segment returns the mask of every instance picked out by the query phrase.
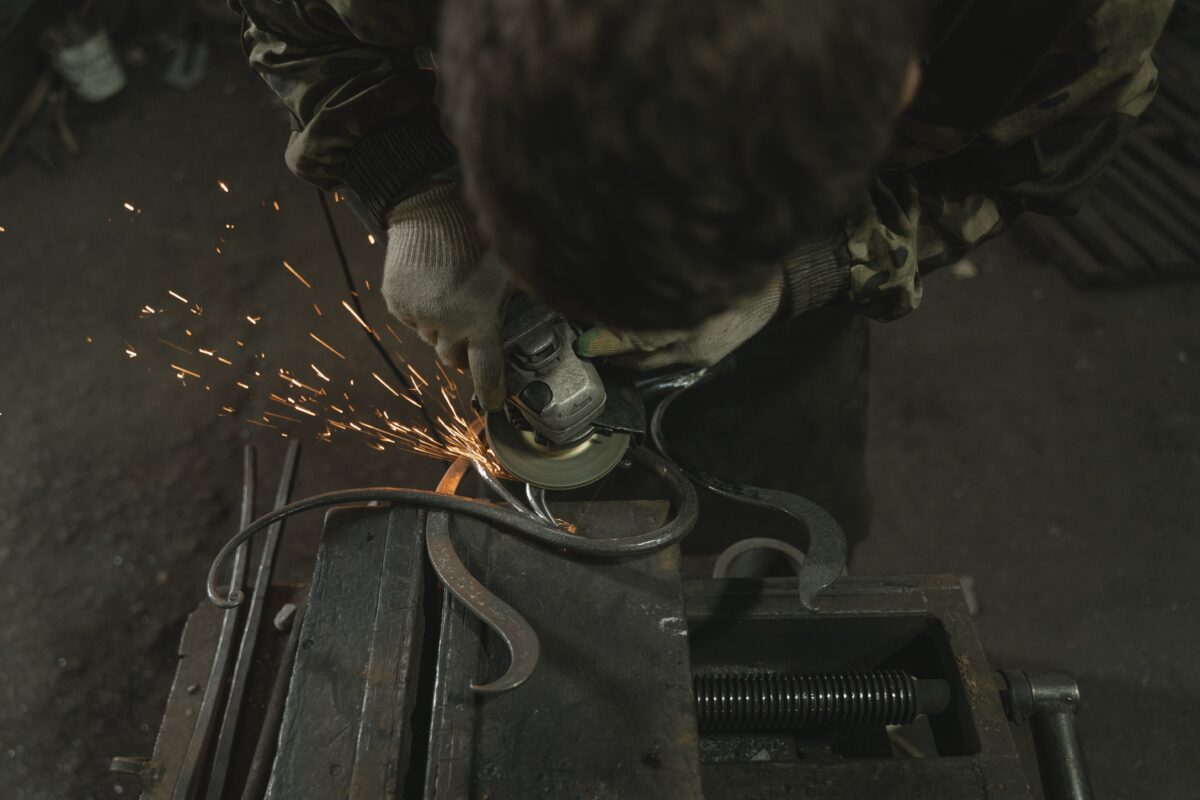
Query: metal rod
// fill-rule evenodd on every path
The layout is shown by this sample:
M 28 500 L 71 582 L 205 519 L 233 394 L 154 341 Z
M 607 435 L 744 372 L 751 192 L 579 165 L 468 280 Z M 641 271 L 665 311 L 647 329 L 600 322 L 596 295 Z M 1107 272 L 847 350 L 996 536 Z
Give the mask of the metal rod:
M 207 793 L 208 800 L 222 800 L 237 729 L 268 590 L 270 586 L 275 557 L 284 522 L 280 520 L 268 529 L 264 543 L 243 630 L 241 642 L 229 690 L 225 713 L 221 723 Z M 273 510 L 278 510 L 288 503 L 295 476 L 300 446 L 299 439 L 292 439 L 289 444 L 275 498 Z
M 449 512 L 431 510 L 426 521 L 426 551 L 432 566 L 448 592 L 495 632 L 505 644 L 510 654 L 509 666 L 500 678 L 485 684 L 471 684 L 472 691 L 483 694 L 495 694 L 518 688 L 533 672 L 540 656 L 540 643 L 535 631 L 519 613 L 491 592 L 472 575 L 455 548 L 449 534 Z M 445 472 L 436 489 L 439 494 L 455 495 L 468 467 L 468 459 L 459 457 Z
M 498 480 L 495 476 L 490 473 L 485 465 L 480 460 L 472 459 L 470 464 L 478 476 L 484 483 L 494 493 L 509 507 L 536 522 L 544 522 L 541 516 L 527 507 Z
M 528 502 L 534 513 L 550 524 L 558 526 L 558 522 L 548 507 L 546 499 L 546 491 L 543 487 L 539 487 L 526 483 L 526 497 Z
M 471 574 L 454 547 L 449 534 L 450 513 L 436 509 L 428 513 L 426 524 L 426 549 L 431 563 L 447 591 L 496 633 L 504 643 L 510 655 L 509 667 L 498 679 L 485 683 L 471 683 L 471 689 L 478 694 L 497 694 L 517 688 L 531 676 L 538 662 L 540 651 L 539 639 L 530 624 L 514 609 L 489 590 Z
M 291 675 L 291 669 L 298 648 L 304 609 L 300 608 L 294 615 L 279 667 L 274 679 L 271 692 L 242 795 L 242 800 L 259 800 L 263 797 L 270 774 L 271 763 L 276 749 L 278 734 L 284 711 Z
M 262 530 L 280 519 L 310 510 L 340 504 L 376 501 L 406 504 L 427 509 L 439 509 L 467 515 L 491 523 L 501 532 L 516 534 L 549 547 L 593 557 L 625 557 L 662 549 L 678 542 L 691 531 L 698 517 L 698 501 L 694 487 L 680 468 L 668 460 L 643 447 L 636 447 L 631 452 L 632 458 L 664 482 L 667 498 L 675 508 L 675 517 L 656 530 L 626 536 L 595 538 L 574 535 L 537 519 L 488 502 L 422 490 L 391 487 L 368 487 L 323 493 L 291 503 L 279 510 L 267 513 L 237 533 L 217 552 L 209 571 L 207 591 L 210 602 L 225 609 L 240 604 L 240 598 L 230 599 L 219 591 L 217 574 L 236 548 Z
M 686 386 L 663 398 L 652 414 L 649 429 L 650 440 L 663 458 L 671 461 L 692 480 L 718 495 L 736 502 L 777 511 L 788 516 L 805 529 L 808 535 L 808 547 L 797 577 L 799 595 L 802 605 L 815 611 L 815 598 L 845 571 L 847 545 L 842 527 L 827 511 L 811 501 L 793 493 L 725 481 L 679 459 L 670 452 L 664 434 L 663 418 L 671 405 L 685 390 Z
M 1030 721 L 1040 776 L 1046 800 L 1090 800 L 1093 796 L 1086 763 L 1074 720 L 1080 705 L 1080 694 L 1077 681 L 1071 673 L 1059 672 L 1028 673 L 1018 670 L 999 671 L 1001 700 L 1008 718 L 1018 725 Z
M 1030 721 L 1043 790 L 1047 800 L 1090 800 L 1093 796 L 1086 764 L 1076 729 L 1074 711 L 1064 708 L 1036 713 Z
M 201 768 L 208 755 L 215 713 L 219 704 L 221 691 L 228 671 L 237 625 L 238 611 L 236 607 L 225 610 L 212 665 L 192 734 L 173 793 L 173 800 L 190 800 L 198 795 L 203 772 Z M 255 469 L 255 450 L 248 444 L 243 451 L 243 485 L 240 528 L 244 528 L 254 519 Z M 242 541 L 235 550 L 230 582 L 230 595 L 240 594 L 247 568 L 249 541 Z

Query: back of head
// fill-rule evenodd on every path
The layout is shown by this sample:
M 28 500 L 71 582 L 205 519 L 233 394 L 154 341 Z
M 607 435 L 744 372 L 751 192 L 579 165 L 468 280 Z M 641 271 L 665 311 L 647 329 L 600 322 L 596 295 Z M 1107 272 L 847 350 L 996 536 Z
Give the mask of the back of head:
M 890 139 L 907 67 L 916 52 L 921 13 L 903 0 L 451 0 L 444 6 L 439 61 L 446 99 L 443 108 L 483 236 L 501 255 L 527 290 L 576 318 L 632 329 L 682 328 L 695 324 L 764 284 L 772 268 L 791 248 L 829 225 L 864 186 Z

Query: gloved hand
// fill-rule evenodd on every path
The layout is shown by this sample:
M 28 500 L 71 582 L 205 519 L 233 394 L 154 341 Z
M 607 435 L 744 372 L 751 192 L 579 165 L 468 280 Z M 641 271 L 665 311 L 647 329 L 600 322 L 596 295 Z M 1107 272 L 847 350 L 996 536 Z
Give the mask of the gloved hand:
M 487 411 L 501 407 L 505 398 L 501 333 L 503 312 L 512 288 L 503 265 L 491 253 L 485 253 L 472 225 L 470 214 L 457 184 L 440 184 L 398 203 L 388 215 L 388 243 L 381 289 L 390 312 L 435 348 L 438 358 L 449 365 L 469 368 L 479 400 Z
M 650 370 L 675 365 L 705 366 L 714 364 L 754 335 L 776 316 L 780 309 L 784 290 L 783 269 L 774 274 L 767 286 L 754 295 L 741 301 L 732 308 L 707 320 L 691 330 L 644 333 L 624 333 L 602 328 L 593 328 L 581 334 L 576 343 L 576 351 L 583 357 L 608 357 L 616 364 L 638 370 Z

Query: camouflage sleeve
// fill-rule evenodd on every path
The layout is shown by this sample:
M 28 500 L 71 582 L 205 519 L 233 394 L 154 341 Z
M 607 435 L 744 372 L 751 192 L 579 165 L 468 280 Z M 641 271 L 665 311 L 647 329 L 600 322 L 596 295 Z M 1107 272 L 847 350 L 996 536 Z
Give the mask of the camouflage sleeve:
M 902 122 L 899 141 L 919 142 L 950 155 L 907 170 L 882 171 L 843 225 L 849 273 L 848 300 L 863 312 L 878 319 L 895 319 L 917 307 L 922 297 L 921 274 L 958 260 L 977 245 L 1001 232 L 1021 210 L 1064 215 L 1078 209 L 1086 190 L 1111 159 L 1128 130 L 1154 97 L 1158 75 L 1149 55 L 1173 4 L 1168 0 L 1105 0 L 1086 21 L 1063 36 L 1018 101 L 978 137 L 956 143 L 954 131 L 921 129 L 909 119 Z
M 453 148 L 442 132 L 432 101 L 434 82 L 432 74 L 419 69 L 414 56 L 424 23 L 413 9 L 417 4 L 396 0 L 234 0 L 243 16 L 243 45 L 250 64 L 291 111 L 295 125 L 286 152 L 287 164 L 297 175 L 325 188 L 341 186 L 356 194 L 360 210 L 375 223 L 419 181 L 453 163 Z

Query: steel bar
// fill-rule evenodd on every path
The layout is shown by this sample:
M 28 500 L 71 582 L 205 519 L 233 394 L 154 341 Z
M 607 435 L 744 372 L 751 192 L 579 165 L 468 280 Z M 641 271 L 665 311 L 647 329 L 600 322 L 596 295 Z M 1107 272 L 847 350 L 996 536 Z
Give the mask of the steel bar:
M 449 513 L 442 511 L 429 512 L 426 524 L 426 550 L 432 565 L 446 589 L 472 613 L 490 627 L 504 642 L 510 653 L 509 666 L 500 678 L 485 684 L 472 684 L 471 689 L 480 694 L 495 694 L 517 688 L 533 673 L 540 655 L 540 644 L 536 633 L 526 620 L 510 606 L 492 593 L 472 575 L 453 546 L 449 532 Z M 437 487 L 439 493 L 454 494 L 470 463 L 461 457 L 447 469 Z
M 454 549 L 449 534 L 449 513 L 444 511 L 431 511 L 428 516 L 426 527 L 426 547 L 431 563 L 447 590 L 473 614 L 487 624 L 502 639 L 510 654 L 509 664 L 503 675 L 487 683 L 471 683 L 471 689 L 480 694 L 496 694 L 517 688 L 532 675 L 540 656 L 540 645 L 536 632 L 518 612 L 488 589 L 472 575 Z
M 1045 797 L 1049 800 L 1091 800 L 1093 795 L 1086 762 L 1078 736 L 1074 718 L 1081 704 L 1078 684 L 1073 675 L 1063 672 L 1028 673 L 1020 670 L 1000 670 L 999 675 L 1000 695 L 1006 714 L 1011 721 L 1019 725 L 1030 721 L 1039 771 Z
M 303 612 L 303 607 L 294 615 L 277 672 L 275 676 L 264 717 L 243 790 L 242 800 L 260 800 L 264 794 L 270 774 L 271 761 L 274 756 L 280 724 L 283 716 L 292 668 L 299 642 Z
M 778 511 L 790 517 L 807 531 L 809 542 L 804 562 L 798 571 L 798 589 L 802 604 L 811 610 L 817 595 L 843 574 L 847 555 L 847 544 L 841 527 L 828 512 L 808 499 L 792 493 L 752 486 L 735 484 L 718 478 L 679 460 L 670 453 L 663 432 L 663 418 L 671 403 L 687 389 L 681 389 L 663 399 L 653 413 L 650 426 L 650 440 L 663 457 L 672 461 L 693 480 L 715 493 L 734 501 L 754 506 Z
M 603 538 L 588 538 L 571 534 L 525 515 L 487 502 L 422 490 L 391 487 L 369 487 L 324 493 L 291 503 L 278 510 L 264 515 L 241 530 L 220 549 L 210 567 L 207 584 L 209 601 L 222 609 L 240 604 L 240 598 L 222 597 L 217 584 L 217 576 L 223 564 L 237 547 L 261 530 L 279 520 L 308 510 L 340 504 L 375 501 L 407 504 L 422 508 L 452 511 L 493 523 L 499 530 L 516 534 L 553 548 L 591 557 L 624 557 L 660 550 L 677 543 L 691 531 L 698 517 L 698 500 L 694 487 L 680 468 L 647 448 L 637 447 L 631 451 L 632 458 L 661 479 L 666 486 L 666 498 L 674 504 L 675 514 L 671 520 L 656 530 L 632 535 Z
M 221 690 L 228 672 L 237 626 L 238 611 L 235 607 L 227 610 L 224 614 L 208 680 L 193 731 L 173 793 L 174 800 L 189 800 L 197 796 L 204 773 L 202 767 L 207 759 L 216 711 L 220 700 Z M 240 527 L 244 528 L 254 518 L 255 470 L 255 450 L 247 444 L 243 452 L 243 485 Z M 242 541 L 235 550 L 230 582 L 230 595 L 239 594 L 246 574 L 249 551 L 249 541 Z
M 282 519 L 268 529 L 262 550 L 253 590 L 248 606 L 241 641 L 215 750 L 207 792 L 208 800 L 222 800 L 248 679 L 251 667 L 267 593 L 271 582 L 275 558 L 283 526 Z M 299 452 L 299 439 L 292 439 L 288 447 L 274 502 L 274 511 L 288 503 L 295 476 Z
M 530 506 L 537 515 L 550 524 L 555 525 L 559 524 L 549 508 L 546 499 L 546 490 L 542 487 L 535 486 L 532 484 L 526 484 L 526 497 Z
M 1086 764 L 1078 737 L 1073 712 L 1065 709 L 1043 711 L 1031 718 L 1031 724 L 1036 754 L 1044 794 L 1047 800 L 1090 800 L 1093 796 Z
M 472 459 L 470 463 L 475 472 L 485 485 L 490 489 L 507 505 L 515 511 L 522 514 L 535 522 L 545 522 L 535 511 L 528 508 L 493 475 L 489 472 L 487 468 L 481 461 Z

